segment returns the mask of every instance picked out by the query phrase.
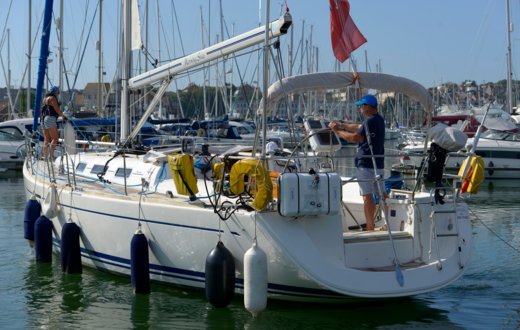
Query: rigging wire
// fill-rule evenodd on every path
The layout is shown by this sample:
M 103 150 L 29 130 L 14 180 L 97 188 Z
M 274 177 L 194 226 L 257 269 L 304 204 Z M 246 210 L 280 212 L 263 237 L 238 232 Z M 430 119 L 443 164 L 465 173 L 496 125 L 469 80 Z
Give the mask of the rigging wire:
M 487 225 L 485 223 L 473 210 L 469 209 L 473 216 L 490 232 L 501 241 L 509 247 L 515 251 L 520 254 L 520 249 L 519 249 L 515 247 L 504 239 L 500 235 Z
M 85 54 L 89 38 L 90 38 L 91 33 L 93 26 L 94 20 L 96 16 L 98 9 L 99 1 L 97 6 L 92 17 L 92 19 L 91 24 L 89 29 L 83 50 L 80 60 L 78 64 L 77 70 L 72 87 L 73 89 L 75 88 L 79 72 L 79 68 L 81 67 Z
M 6 17 L 4 27 L 2 33 L 2 38 L 0 42 L 0 50 L 2 49 L 6 39 L 6 31 L 8 24 L 8 20 L 10 16 L 13 0 L 11 0 L 9 6 Z
M 22 91 L 22 85 L 25 79 L 28 69 L 29 64 L 31 60 L 30 54 L 31 54 L 37 39 L 37 34 L 35 34 L 35 35 L 32 42 L 31 47 L 28 54 L 26 54 L 28 59 L 27 63 L 25 66 L 24 72 L 21 79 L 17 94 L 16 94 L 14 102 L 13 101 L 14 108 L 18 105 L 18 101 Z M 43 12 L 40 16 L 40 17 L 38 25 L 37 30 L 40 30 L 43 19 Z M 3 61 L 4 60 L 0 58 L 2 62 L 2 67 L 4 66 Z M 1 50 L 2 46 L 0 46 Z

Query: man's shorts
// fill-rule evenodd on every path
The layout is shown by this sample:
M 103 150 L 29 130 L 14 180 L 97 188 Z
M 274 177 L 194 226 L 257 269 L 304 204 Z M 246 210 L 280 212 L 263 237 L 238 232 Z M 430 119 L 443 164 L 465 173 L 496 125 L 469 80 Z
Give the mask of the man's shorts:
M 57 118 L 53 116 L 45 116 L 43 120 L 43 128 L 47 129 L 52 128 L 57 128 Z
M 357 168 L 356 175 L 360 189 L 360 195 L 365 195 L 375 193 L 379 195 L 379 191 L 384 192 L 385 190 L 383 178 L 384 178 L 384 169 L 376 169 L 377 175 L 380 175 L 381 179 L 378 183 L 381 190 L 378 190 L 377 184 L 375 180 L 375 173 L 373 168 Z

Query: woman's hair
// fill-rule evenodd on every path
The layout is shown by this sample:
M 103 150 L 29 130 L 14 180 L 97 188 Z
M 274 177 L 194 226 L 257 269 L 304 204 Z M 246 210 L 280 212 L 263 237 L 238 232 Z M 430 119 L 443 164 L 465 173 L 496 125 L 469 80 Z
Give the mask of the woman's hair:
M 48 95 L 52 95 L 56 96 L 56 95 L 60 94 L 60 90 L 58 86 L 53 86 L 49 89 L 48 94 Z

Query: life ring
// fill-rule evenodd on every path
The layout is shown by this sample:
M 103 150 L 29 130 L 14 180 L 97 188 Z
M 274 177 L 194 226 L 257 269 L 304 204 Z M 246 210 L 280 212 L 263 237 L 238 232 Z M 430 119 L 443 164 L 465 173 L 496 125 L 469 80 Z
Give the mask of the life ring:
M 247 175 L 255 180 L 256 188 L 254 194 L 254 198 L 251 205 L 255 210 L 259 211 L 265 208 L 272 199 L 273 197 L 273 187 L 269 171 L 261 160 L 253 159 L 243 159 L 233 165 L 230 172 L 230 188 L 232 193 L 237 194 L 243 194 L 245 187 L 244 180 L 244 176 Z
M 461 193 L 470 193 L 474 194 L 478 192 L 483 181 L 485 177 L 485 167 L 484 160 L 479 156 L 473 156 L 468 160 L 470 161 L 466 176 L 462 178 Z M 458 174 L 461 178 L 462 176 L 468 159 L 465 159 L 462 164 Z

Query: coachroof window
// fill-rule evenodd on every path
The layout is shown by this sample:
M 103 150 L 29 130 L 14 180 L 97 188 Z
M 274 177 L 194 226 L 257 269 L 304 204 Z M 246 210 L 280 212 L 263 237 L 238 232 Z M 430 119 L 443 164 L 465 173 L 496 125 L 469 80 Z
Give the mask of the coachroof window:
M 90 173 L 95 174 L 97 174 L 103 172 L 104 166 L 105 165 L 94 165 L 91 170 Z
M 76 171 L 81 172 L 86 168 L 86 163 L 79 163 L 76 167 Z
M 119 168 L 116 170 L 115 177 L 129 177 L 132 171 L 132 169 L 130 168 Z

